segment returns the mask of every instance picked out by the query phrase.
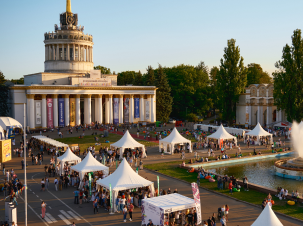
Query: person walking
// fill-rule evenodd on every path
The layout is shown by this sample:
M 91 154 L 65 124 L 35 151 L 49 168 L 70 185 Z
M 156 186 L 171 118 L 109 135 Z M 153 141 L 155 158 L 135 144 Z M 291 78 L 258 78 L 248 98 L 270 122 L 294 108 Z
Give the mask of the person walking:
M 45 191 L 45 183 L 44 178 L 42 178 L 41 185 L 41 191 Z
M 129 221 L 132 221 L 132 215 L 134 207 L 132 203 L 130 203 L 128 208 L 129 210 L 129 217 L 130 215 Z
M 127 213 L 127 209 L 126 205 L 124 205 L 123 212 L 123 219 L 125 223 L 126 221 Z
M 58 191 L 58 181 L 57 176 L 54 181 L 55 186 L 55 190 Z
M 44 201 L 42 201 L 41 205 L 42 219 L 44 219 L 46 210 L 46 205 Z
M 93 203 L 94 213 L 94 215 L 96 211 L 98 214 L 98 201 L 96 198 L 94 202 Z
M 231 179 L 229 185 L 229 191 L 231 192 L 229 192 L 232 196 L 233 192 L 232 193 L 233 185 Z
M 74 204 L 79 204 L 79 191 L 77 190 L 73 192 L 75 196 L 74 199 Z
M 221 226 L 226 226 L 226 221 L 225 216 L 221 216 L 223 217 L 221 218 L 220 223 L 223 225 Z

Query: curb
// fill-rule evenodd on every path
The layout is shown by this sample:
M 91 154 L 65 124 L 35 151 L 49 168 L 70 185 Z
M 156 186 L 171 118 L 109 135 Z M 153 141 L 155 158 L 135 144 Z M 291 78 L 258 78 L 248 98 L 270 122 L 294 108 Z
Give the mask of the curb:
M 231 197 L 227 195 L 211 190 L 210 189 L 199 186 L 199 188 L 200 188 L 213 193 L 225 197 L 250 205 L 257 208 L 262 209 L 261 206 L 257 205 L 241 200 L 237 199 L 238 198 Z M 181 179 L 170 176 L 167 175 L 150 169 L 144 168 L 146 170 L 154 173 L 159 174 L 163 176 L 171 178 L 179 181 L 190 185 L 192 183 L 182 180 Z M 303 225 L 303 220 L 298 219 L 282 213 L 274 211 L 275 214 L 278 215 L 294 220 L 302 222 Z

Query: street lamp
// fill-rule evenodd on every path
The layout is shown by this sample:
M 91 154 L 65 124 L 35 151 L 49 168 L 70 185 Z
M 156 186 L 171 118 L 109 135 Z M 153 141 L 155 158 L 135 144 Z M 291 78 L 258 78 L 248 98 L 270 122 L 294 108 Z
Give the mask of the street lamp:
M 24 137 L 23 145 L 24 151 L 24 186 L 25 190 L 24 193 L 25 197 L 24 195 L 25 201 L 25 226 L 27 226 L 27 186 L 26 188 L 27 184 L 27 180 L 26 169 L 27 165 L 26 160 L 26 106 L 24 103 L 24 131 L 23 129 Z

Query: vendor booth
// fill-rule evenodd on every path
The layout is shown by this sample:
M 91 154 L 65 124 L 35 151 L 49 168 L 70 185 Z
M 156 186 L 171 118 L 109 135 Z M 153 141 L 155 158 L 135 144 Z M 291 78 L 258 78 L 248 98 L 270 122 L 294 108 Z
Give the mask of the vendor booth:
M 208 136 L 207 137 L 207 143 L 209 139 L 212 139 L 217 140 L 218 144 L 220 144 L 220 141 L 231 140 L 235 141 L 235 145 L 237 142 L 237 138 L 234 136 L 233 136 L 227 132 L 223 126 L 224 125 L 221 125 L 216 132 Z
M 189 152 L 192 152 L 191 141 L 185 138 L 180 134 L 176 128 L 174 128 L 170 135 L 159 141 L 159 152 L 161 152 L 163 148 L 165 154 L 166 153 L 173 154 L 175 147 L 175 145 L 185 145 L 185 151 L 189 145 Z
M 154 194 L 154 183 L 150 181 L 147 180 L 136 173 L 131 167 L 128 163 L 125 158 L 123 160 L 115 171 L 110 175 L 102 179 L 97 180 L 96 182 L 98 186 L 107 187 L 105 188 L 109 189 L 111 184 L 111 186 L 113 194 L 113 200 L 116 200 L 119 191 L 124 190 L 132 189 L 136 188 L 140 188 L 149 186 L 152 194 Z M 116 212 L 116 204 L 114 201 L 114 209 Z
M 182 195 L 178 193 L 172 193 L 174 194 L 165 195 L 142 200 L 142 206 L 141 210 L 142 218 L 142 225 L 146 225 L 149 223 L 149 219 L 151 219 L 154 225 L 166 225 L 165 223 L 169 219 L 164 215 L 173 212 L 183 211 L 186 215 L 187 210 L 191 209 L 196 208 L 195 200 Z M 180 213 L 180 217 L 182 220 L 182 216 Z
M 72 152 L 70 148 L 67 148 L 66 152 L 61 156 L 57 158 L 60 162 L 59 176 L 60 175 L 63 173 L 64 163 L 67 162 L 71 163 L 75 165 L 81 162 L 81 158 L 77 156 Z
M 4 138 L 4 134 L 3 132 L 2 139 L 9 138 L 14 138 L 16 132 L 17 133 L 21 133 L 22 128 L 23 128 L 21 124 L 16 120 L 10 117 L 0 117 L 0 125 L 6 134 Z M 1 138 L 1 133 L 0 135 L 0 140 Z M 18 130 L 18 132 L 15 131 Z
M 244 143 L 246 143 L 248 138 L 250 138 L 250 137 L 254 139 L 255 137 L 256 139 L 255 144 L 258 145 L 260 145 L 260 137 L 265 137 L 270 136 L 270 144 L 273 140 L 273 135 L 270 133 L 264 130 L 260 124 L 261 123 L 258 123 L 253 130 L 245 134 L 244 139 Z
M 129 149 L 142 148 L 143 156 L 144 158 L 147 157 L 144 145 L 136 141 L 130 134 L 128 130 L 127 130 L 123 136 L 120 140 L 110 145 L 110 148 L 119 148 L 120 152 L 120 159 L 124 158 L 123 157 L 123 154 L 125 149 Z
M 36 136 L 32 136 L 32 138 L 36 139 L 49 145 L 59 148 L 59 147 L 61 148 L 65 148 L 70 147 L 67 144 L 63 143 L 47 137 L 46 136 L 38 135 Z
M 271 204 L 267 204 L 266 206 L 254 223 L 250 226 L 283 226 L 283 225 L 277 217 L 273 211 L 270 205 Z
M 5 135 L 4 130 L 0 125 L 0 140 L 5 139 Z

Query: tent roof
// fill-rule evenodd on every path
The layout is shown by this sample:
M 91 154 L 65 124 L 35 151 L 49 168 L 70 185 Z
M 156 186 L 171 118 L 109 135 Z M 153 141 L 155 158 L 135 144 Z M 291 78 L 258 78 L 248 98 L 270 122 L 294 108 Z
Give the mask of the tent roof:
M 222 124 L 221 125 L 217 130 L 216 132 L 208 136 L 208 138 L 219 139 L 217 140 L 222 139 L 235 139 L 237 138 L 233 136 L 226 131 Z
M 22 125 L 16 120 L 10 117 L 0 117 L 0 125 L 4 130 L 5 128 L 5 131 L 7 126 L 11 126 L 15 127 L 22 128 Z
M 136 141 L 130 134 L 128 130 L 127 130 L 123 136 L 120 140 L 110 145 L 112 148 L 112 146 L 114 147 L 131 148 L 140 147 L 144 147 L 144 145 Z
M 170 134 L 170 135 L 159 141 L 159 142 L 163 143 L 161 142 L 174 143 L 191 143 L 191 141 L 185 138 L 180 134 L 176 128 L 175 126 L 173 130 Z
M 268 205 L 267 204 L 264 210 L 263 210 L 259 216 L 251 226 L 283 226 L 283 225 L 277 217 L 270 206 Z
M 81 158 L 77 156 L 71 151 L 69 147 L 68 147 L 66 151 L 62 156 L 58 157 L 59 160 L 64 162 L 69 161 L 81 161 Z
M 1 132 L 4 137 L 4 131 L 2 127 L 0 125 L 0 134 Z
M 49 144 L 56 147 L 70 147 L 67 144 L 63 143 L 47 137 L 45 136 L 40 135 L 36 136 L 31 136 L 34 138 Z
M 173 211 L 179 211 L 177 210 L 187 209 L 192 207 L 195 206 L 195 202 L 194 199 L 189 198 L 178 193 L 172 193 L 172 194 L 155 197 L 147 199 L 143 199 L 145 200 L 143 201 L 153 205 L 163 209 L 173 209 Z
M 115 171 L 110 175 L 102 179 L 97 180 L 97 184 L 109 188 L 109 184 L 111 184 L 112 190 L 118 190 L 116 191 L 123 190 L 133 188 L 148 186 L 154 183 L 152 182 L 147 180 L 139 175 L 134 171 L 126 160 L 125 157 L 123 160 Z
M 79 163 L 76 165 L 71 167 L 72 170 L 79 172 L 85 173 L 89 172 L 105 170 L 108 172 L 109 172 L 109 167 L 107 167 L 102 164 L 94 158 L 90 152 L 88 152 L 87 156 Z
M 263 129 L 259 122 L 258 123 L 253 130 L 247 133 L 246 134 L 246 135 L 257 136 L 266 136 L 273 135 Z

